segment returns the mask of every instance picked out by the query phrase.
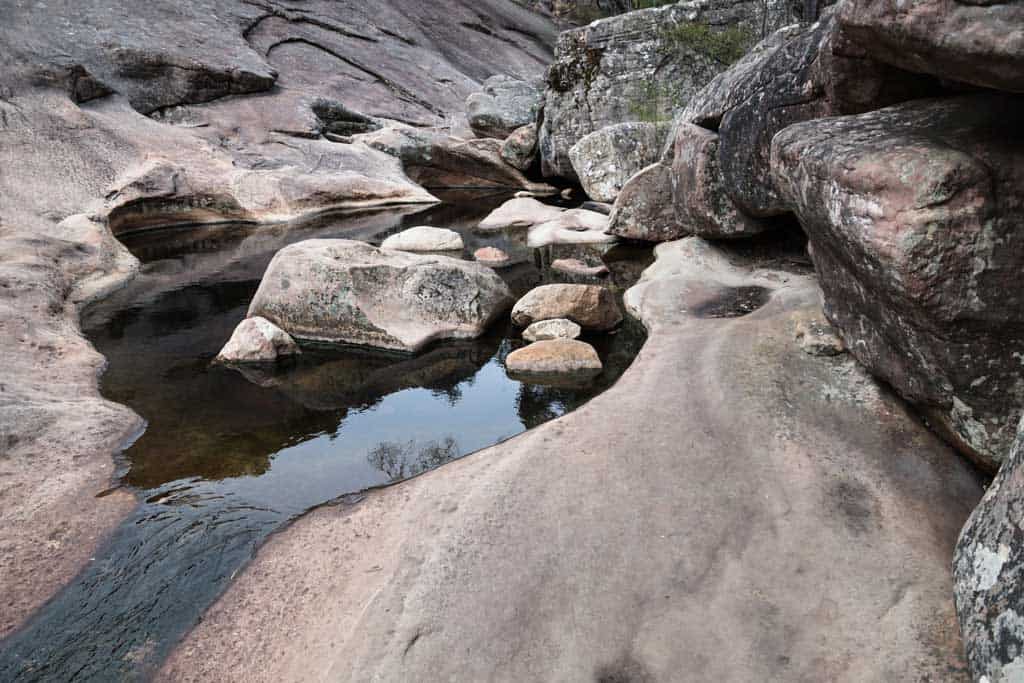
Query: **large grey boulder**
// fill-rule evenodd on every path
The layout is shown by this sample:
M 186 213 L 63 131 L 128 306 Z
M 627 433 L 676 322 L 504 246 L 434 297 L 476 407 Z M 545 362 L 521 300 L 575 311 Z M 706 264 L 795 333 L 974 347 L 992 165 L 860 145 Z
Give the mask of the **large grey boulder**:
M 479 337 L 493 320 L 511 306 L 514 300 L 508 287 L 491 269 L 475 263 L 442 256 L 429 256 L 382 250 L 358 241 L 324 239 L 300 242 L 282 249 L 272 260 L 249 309 L 249 316 L 262 316 L 299 339 L 359 345 L 414 353 L 433 341 L 444 339 L 465 339 Z
M 952 443 L 990 469 L 1007 456 L 1024 404 L 1024 292 L 1019 285 L 1024 263 L 1024 241 L 1020 237 L 1020 209 L 1024 201 L 1024 103 L 1020 98 L 981 95 L 909 103 L 857 116 L 825 119 L 792 126 L 776 135 L 772 157 L 773 177 L 785 200 L 794 209 L 808 235 L 825 297 L 825 310 L 854 356 L 916 405 Z
M 608 126 L 583 137 L 568 152 L 575 173 L 587 195 L 593 200 L 600 202 L 614 202 L 625 183 L 636 173 L 660 159 L 667 126 L 646 122 L 628 122 Z
M 1024 674 L 1024 563 L 1024 426 L 1022 422 L 1010 451 L 998 474 L 962 531 L 956 549 L 954 561 L 954 590 L 958 615 L 968 661 L 975 680 L 993 683 L 1007 683 L 1019 680 Z
M 544 176 L 577 179 L 568 151 L 585 136 L 606 126 L 631 121 L 671 121 L 674 112 L 686 105 L 691 97 L 762 37 L 762 32 L 790 23 L 789 3 L 776 0 L 765 3 L 742 0 L 726 3 L 711 3 L 695 1 L 641 10 L 601 20 L 560 35 L 556 47 L 555 61 L 548 73 L 543 121 L 538 140 Z
M 609 289 L 595 285 L 565 284 L 550 284 L 538 287 L 530 291 L 515 304 L 512 313 L 512 320 L 516 325 L 527 327 L 538 321 L 553 319 L 567 319 L 587 330 L 605 331 L 616 327 L 622 320 L 622 314 L 613 294 Z
M 688 229 L 677 220 L 673 203 L 671 170 L 660 161 L 636 173 L 625 185 L 617 198 L 610 215 L 608 233 L 624 238 L 656 242 L 671 240 L 688 234 Z
M 898 0 L 853 0 L 842 4 L 840 23 L 850 40 L 861 44 L 872 57 L 904 69 L 989 88 L 1020 92 L 1024 91 L 1024 4 L 1015 1 L 985 0 L 919 0 L 909 3 Z
M 543 84 L 540 80 L 530 81 L 522 80 L 499 74 L 488 79 L 484 82 L 482 91 L 470 95 L 466 103 L 470 127 L 477 136 L 504 139 L 510 136 L 517 129 L 536 122 L 543 97 Z

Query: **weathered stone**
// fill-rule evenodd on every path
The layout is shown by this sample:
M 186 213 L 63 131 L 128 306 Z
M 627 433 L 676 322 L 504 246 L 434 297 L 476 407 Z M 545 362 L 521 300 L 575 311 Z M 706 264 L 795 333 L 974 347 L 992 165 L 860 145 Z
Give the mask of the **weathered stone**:
M 517 169 L 505 163 L 501 156 L 502 141 L 490 138 L 466 140 L 437 131 L 402 126 L 385 128 L 375 132 L 357 136 L 353 139 L 401 159 L 405 174 L 424 187 L 503 188 L 521 188 L 542 193 L 554 191 L 550 185 L 530 181 Z
M 862 115 L 814 121 L 790 127 L 778 135 L 773 146 L 773 176 L 807 232 L 825 295 L 825 310 L 855 357 L 922 409 L 953 443 L 989 468 L 997 466 L 1009 449 L 1024 403 L 1024 294 L 1018 285 L 1024 261 L 1024 240 L 1020 239 L 1020 207 L 1024 205 L 1024 106 L 1018 98 L 972 96 L 909 103 Z
M 298 339 L 354 344 L 414 353 L 436 339 L 472 339 L 482 334 L 492 321 L 512 304 L 512 296 L 506 284 L 491 269 L 478 264 L 449 257 L 380 250 L 364 243 L 346 240 L 315 239 L 297 243 L 282 249 L 272 260 L 249 309 L 249 316 L 263 316 Z
M 1024 639 L 1024 490 L 1024 422 L 1021 423 L 1014 442 L 999 472 L 965 526 L 958 541 L 953 564 L 956 605 L 967 657 L 974 680 L 995 683 L 1007 683 L 1018 680 L 1024 672 L 1024 653 L 1020 650 Z
M 673 205 L 672 170 L 660 162 L 651 165 L 635 175 L 628 181 L 617 198 L 610 216 L 608 232 L 619 237 L 656 242 L 671 240 L 688 234 L 686 228 L 677 221 Z
M 452 230 L 428 226 L 419 226 L 410 228 L 388 237 L 381 243 L 381 248 L 410 252 L 429 252 L 462 251 L 464 247 L 463 239 L 459 233 Z
M 530 248 L 537 248 L 557 244 L 607 244 L 615 242 L 617 238 L 606 233 L 609 223 L 609 217 L 600 213 L 578 209 L 571 209 L 563 212 L 556 218 L 530 228 L 527 243 Z
M 1024 93 L 1024 6 L 1020 2 L 996 0 L 919 0 L 909 3 L 892 0 L 853 0 L 842 4 L 840 20 L 844 32 L 851 41 L 861 44 L 872 57 L 904 69 L 990 88 Z
M 583 137 L 609 125 L 633 121 L 670 121 L 675 111 L 686 105 L 688 99 L 762 37 L 762 29 L 771 30 L 791 22 L 788 2 L 773 0 L 767 3 L 735 0 L 721 3 L 683 2 L 669 6 L 645 9 L 599 21 L 559 35 L 554 64 L 549 68 L 543 122 L 538 136 L 543 175 L 577 180 L 568 152 Z
M 500 268 L 511 264 L 511 257 L 504 251 L 494 247 L 482 247 L 474 252 L 475 261 L 493 268 Z
M 522 334 L 523 338 L 530 342 L 559 339 L 577 339 L 580 335 L 583 329 L 577 324 L 565 318 L 561 319 L 552 319 L 544 320 L 533 323 L 524 330 Z
M 480 222 L 475 230 L 482 232 L 487 232 L 504 230 L 510 228 L 527 228 L 556 219 L 563 214 L 564 210 L 558 207 L 545 204 L 532 197 L 516 197 L 504 203 L 493 211 Z
M 827 320 L 817 318 L 799 319 L 795 329 L 795 337 L 798 344 L 806 353 L 816 356 L 836 356 L 846 351 L 845 344 L 832 327 Z
M 517 129 L 503 142 L 500 153 L 503 160 L 511 166 L 526 173 L 535 163 L 537 158 L 537 126 L 534 122 Z
M 512 322 L 522 327 L 526 327 L 537 321 L 566 318 L 578 324 L 584 329 L 602 331 L 609 330 L 617 326 L 622 320 L 622 314 L 612 292 L 606 288 L 595 285 L 563 284 L 551 284 L 538 287 L 530 291 L 515 304 L 512 313 Z
M 579 259 L 569 258 L 565 259 L 556 259 L 551 264 L 551 269 L 556 272 L 573 277 L 588 279 L 594 279 L 607 277 L 611 272 L 605 264 L 592 266 Z
M 835 115 L 860 113 L 918 97 L 932 90 L 932 81 L 909 76 L 866 58 L 861 46 L 844 41 L 839 31 L 834 10 L 830 8 L 819 22 L 809 26 L 784 28 L 768 38 L 692 98 L 677 120 L 677 124 L 693 124 L 716 131 L 718 135 L 718 162 L 724 188 L 739 210 L 753 218 L 785 214 L 789 208 L 772 183 L 769 164 L 772 137 L 790 124 Z
M 509 354 L 506 359 L 506 369 L 511 376 L 527 379 L 534 378 L 542 379 L 589 378 L 598 375 L 604 368 L 594 348 L 589 344 L 573 339 L 552 339 L 532 343 Z
M 692 124 L 681 123 L 674 129 L 673 152 L 670 177 L 675 221 L 679 231 L 707 238 L 729 238 L 744 237 L 760 233 L 768 227 L 766 222 L 746 215 L 738 209 L 728 194 L 719 163 L 719 137 L 716 133 Z
M 483 85 L 483 90 L 469 96 L 466 103 L 470 127 L 477 136 L 504 139 L 508 137 L 515 131 L 529 124 L 535 124 L 543 96 L 543 85 L 540 81 L 530 82 L 502 75 L 496 75 L 486 80 Z
M 660 160 L 666 128 L 653 123 L 629 122 L 604 127 L 581 138 L 568 152 L 575 174 L 587 195 L 597 202 L 614 202 L 626 181 L 642 169 Z
M 223 363 L 273 362 L 284 356 L 294 355 L 300 353 L 300 349 L 291 336 L 269 321 L 261 317 L 250 317 L 239 323 L 228 342 L 219 353 L 216 360 Z

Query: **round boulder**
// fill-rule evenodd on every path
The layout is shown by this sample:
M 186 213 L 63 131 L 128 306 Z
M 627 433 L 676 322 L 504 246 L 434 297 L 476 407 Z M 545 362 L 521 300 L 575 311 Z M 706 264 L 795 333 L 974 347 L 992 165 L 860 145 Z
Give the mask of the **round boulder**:
M 579 337 L 582 331 L 581 326 L 565 318 L 545 320 L 536 322 L 525 329 L 522 335 L 525 340 L 532 342 L 560 339 L 575 339 Z
M 594 348 L 585 342 L 567 339 L 556 339 L 536 342 L 509 354 L 506 359 L 506 369 L 511 376 L 524 378 L 587 379 L 599 375 L 603 368 L 600 358 Z
M 269 321 L 261 317 L 252 317 L 244 320 L 236 327 L 230 339 L 217 356 L 216 360 L 224 364 L 258 362 L 273 362 L 282 357 L 301 353 L 299 347 L 290 335 Z
M 384 249 L 390 249 L 411 252 L 433 252 L 460 251 L 465 247 L 460 234 L 452 230 L 427 226 L 420 226 L 407 229 L 385 239 L 381 246 Z
M 516 303 L 512 312 L 512 320 L 517 326 L 526 327 L 537 321 L 564 318 L 571 320 L 585 329 L 604 331 L 614 328 L 622 321 L 622 314 L 612 292 L 602 286 L 575 284 L 548 284 L 533 289 Z

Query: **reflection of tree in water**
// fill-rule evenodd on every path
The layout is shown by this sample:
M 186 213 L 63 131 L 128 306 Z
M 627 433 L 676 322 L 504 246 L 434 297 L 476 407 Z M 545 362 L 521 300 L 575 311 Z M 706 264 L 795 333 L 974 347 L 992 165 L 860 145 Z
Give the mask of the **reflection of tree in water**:
M 385 474 L 390 482 L 394 482 L 409 478 L 440 466 L 460 456 L 460 450 L 453 436 L 448 436 L 442 440 L 423 443 L 412 441 L 404 443 L 387 441 L 381 443 L 368 453 L 367 460 L 371 465 Z

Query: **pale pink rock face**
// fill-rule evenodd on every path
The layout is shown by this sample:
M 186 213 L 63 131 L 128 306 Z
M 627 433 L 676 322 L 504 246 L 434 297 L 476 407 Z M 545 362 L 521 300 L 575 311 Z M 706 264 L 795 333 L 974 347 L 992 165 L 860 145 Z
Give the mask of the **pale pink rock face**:
M 537 341 L 513 352 L 506 357 L 506 368 L 511 375 L 528 376 L 533 375 L 589 377 L 599 374 L 604 368 L 594 348 L 587 343 L 572 339 L 551 339 Z

